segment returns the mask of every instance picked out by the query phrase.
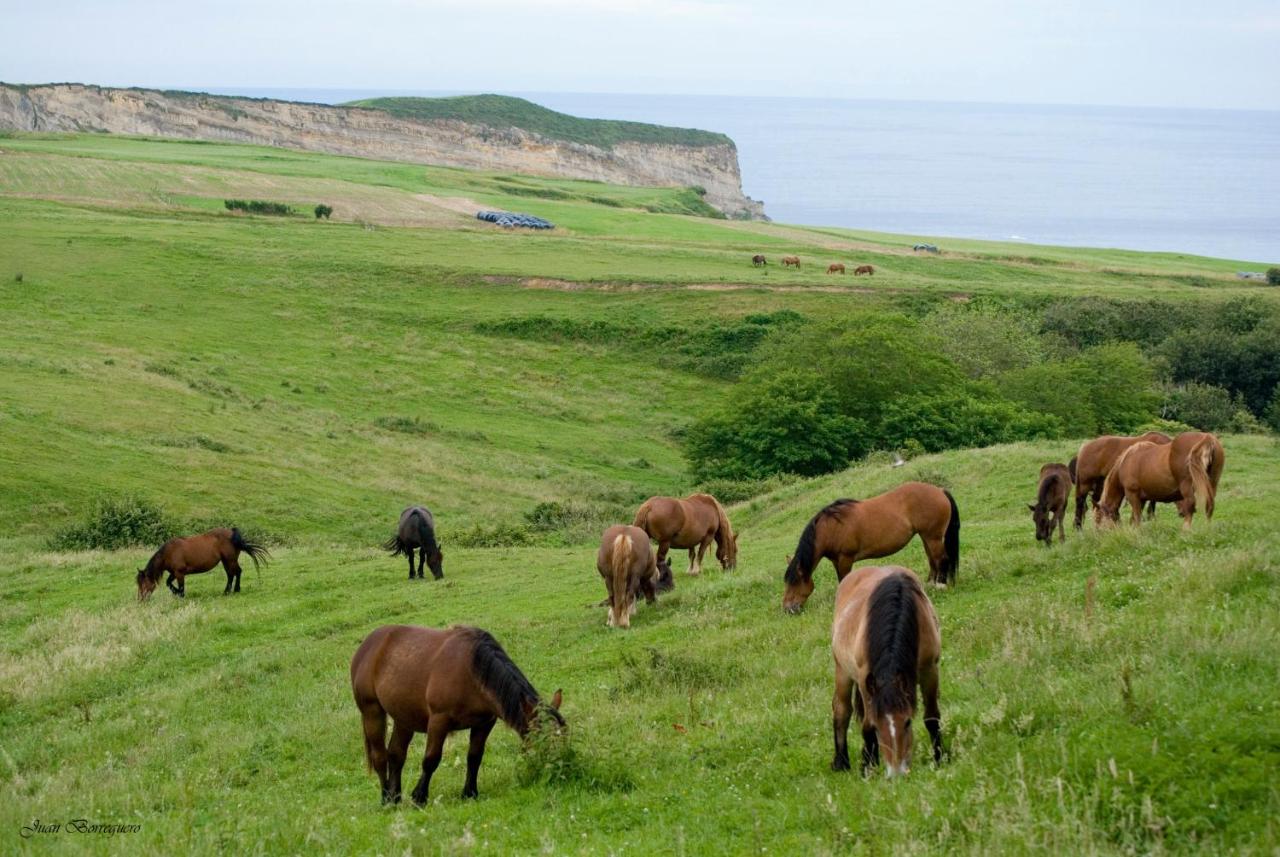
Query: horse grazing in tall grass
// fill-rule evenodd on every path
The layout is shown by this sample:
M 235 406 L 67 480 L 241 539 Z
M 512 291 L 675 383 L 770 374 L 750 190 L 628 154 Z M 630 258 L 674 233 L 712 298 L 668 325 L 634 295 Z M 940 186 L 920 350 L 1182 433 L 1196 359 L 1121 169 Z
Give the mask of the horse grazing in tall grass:
M 1188 531 L 1198 502 L 1203 501 L 1204 516 L 1211 521 L 1214 512 L 1217 488 L 1225 462 L 1224 449 L 1215 434 L 1199 432 L 1181 433 L 1168 444 L 1145 442 L 1133 444 L 1121 454 L 1107 477 L 1097 509 L 1097 523 L 1118 521 L 1121 503 L 1127 500 L 1131 507 L 1133 525 L 1140 524 L 1143 502 L 1175 502 Z
M 643 595 L 648 604 L 655 603 L 657 592 L 671 589 L 674 585 L 669 564 L 658 565 L 649 537 L 643 530 L 635 526 L 615 525 L 605 530 L 597 556 L 597 570 L 604 580 L 607 591 L 608 627 L 630 628 L 630 617 L 635 613 L 637 593 Z
M 874 266 L 868 264 L 856 267 L 853 272 L 855 276 L 862 275 L 874 275 L 875 271 Z
M 168 572 L 166 585 L 174 595 L 185 598 L 185 576 L 207 572 L 221 562 L 228 578 L 223 594 L 239 593 L 242 570 L 237 559 L 241 553 L 249 554 L 256 568 L 268 561 L 270 553 L 264 546 L 247 541 L 235 527 L 215 529 L 199 535 L 170 539 L 153 554 L 144 568 L 138 570 L 136 579 L 139 600 L 145 600 L 156 590 L 161 573 Z
M 435 580 L 443 578 L 443 555 L 437 542 L 433 515 L 427 508 L 419 506 L 411 506 L 404 509 L 399 519 L 396 532 L 382 547 L 393 555 L 405 555 L 408 559 L 410 580 L 423 577 L 423 564 L 429 565 Z M 414 555 L 415 548 L 420 555 L 415 574 Z
M 1049 547 L 1052 543 L 1053 529 L 1057 528 L 1060 542 L 1065 540 L 1064 522 L 1073 481 L 1069 467 L 1060 463 L 1049 463 L 1041 467 L 1036 504 L 1028 504 L 1036 529 L 1036 539 Z
M 560 731 L 566 725 L 559 712 L 561 693 L 558 689 L 549 704 L 543 702 L 536 690 L 490 634 L 478 628 L 457 626 L 444 630 L 392 624 L 374 630 L 353 655 L 350 671 L 354 700 L 361 714 L 367 765 L 379 778 L 383 804 L 401 802 L 401 774 L 414 733 L 427 734 L 422 776 L 410 796 L 418 807 L 427 803 L 430 781 L 440 761 L 446 737 L 454 731 L 471 730 L 463 798 L 478 796 L 477 779 L 488 735 L 499 718 L 524 738 L 548 726 Z M 394 721 L 389 743 L 385 740 L 387 715 Z
M 636 512 L 633 524 L 658 543 L 657 561 L 660 566 L 666 559 L 670 548 L 689 549 L 689 575 L 701 574 L 703 557 L 711 542 L 716 541 L 716 557 L 725 571 L 732 571 L 737 565 L 737 537 L 721 504 L 710 494 L 696 493 L 682 499 L 663 496 L 654 496 L 645 501 Z
M 845 274 L 846 272 L 845 265 L 842 263 L 833 263 L 828 266 L 827 273 L 829 275 L 834 273 Z
M 1129 447 L 1138 442 L 1169 443 L 1171 439 L 1165 434 L 1152 431 L 1137 437 L 1119 436 L 1103 436 L 1083 444 L 1068 466 L 1076 486 L 1076 496 L 1074 525 L 1077 530 L 1081 528 L 1087 502 L 1091 496 L 1096 511 L 1106 477 L 1121 454 Z M 1154 515 L 1155 507 L 1153 502 L 1149 508 L 1149 514 Z
M 935 764 L 942 761 L 942 745 L 939 694 L 940 627 L 933 606 L 913 571 L 902 567 L 861 567 L 843 580 L 837 591 L 832 633 L 832 650 L 835 662 L 835 688 L 832 702 L 834 746 L 832 770 L 841 771 L 850 769 L 847 735 L 852 713 L 857 713 L 863 734 L 862 772 L 879 763 L 883 755 L 886 776 L 905 775 L 910 771 L 913 745 L 913 721 L 919 688 Z
M 909 482 L 868 500 L 839 499 L 823 508 L 806 525 L 784 575 L 783 609 L 789 613 L 798 613 L 814 589 L 813 571 L 822 559 L 831 559 L 839 580 L 843 581 L 856 561 L 889 556 L 905 547 L 916 534 L 920 535 L 930 566 L 930 581 L 939 585 L 954 583 L 958 569 L 960 517 L 957 505 L 950 492 L 927 483 Z
M 762 254 L 757 254 L 752 256 L 752 263 L 754 267 L 767 266 L 767 258 Z
M 800 266 L 800 260 L 798 256 L 791 255 L 782 257 L 782 264 L 786 267 L 794 267 L 799 270 Z

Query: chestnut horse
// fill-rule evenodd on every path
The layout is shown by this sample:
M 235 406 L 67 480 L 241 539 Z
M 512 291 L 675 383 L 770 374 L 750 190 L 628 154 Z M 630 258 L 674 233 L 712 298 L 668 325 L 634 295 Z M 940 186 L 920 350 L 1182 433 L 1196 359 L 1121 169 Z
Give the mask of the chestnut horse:
M 847 272 L 843 263 L 831 263 L 827 270 L 827 274 L 839 273 L 843 275 Z
M 383 544 L 383 548 L 393 555 L 404 554 L 408 559 L 410 580 L 415 579 L 414 550 L 418 550 L 419 556 L 416 577 L 422 580 L 424 564 L 429 565 L 435 580 L 443 578 L 443 556 L 435 536 L 434 518 L 429 510 L 420 506 L 411 506 L 404 509 L 399 519 L 396 533 Z
M 383 804 L 401 802 L 401 774 L 414 733 L 425 732 L 427 744 L 421 777 L 410 796 L 418 807 L 427 803 L 430 781 L 440 761 L 447 735 L 465 728 L 471 730 L 463 798 L 477 797 L 477 777 L 490 731 L 499 718 L 524 738 L 549 723 L 559 730 L 566 724 L 560 714 L 561 692 L 557 689 L 549 705 L 543 702 L 535 689 L 492 636 L 479 628 L 458 626 L 444 630 L 391 624 L 374 630 L 353 654 L 350 671 L 354 700 L 361 714 L 367 767 L 378 775 Z M 387 715 L 394 721 L 389 744 L 386 740 Z
M 759 267 L 760 266 L 767 266 L 767 260 L 765 256 L 761 254 L 757 254 L 752 257 L 753 266 Z
M 166 583 L 171 592 L 179 597 L 185 597 L 185 576 L 207 572 L 221 562 L 227 576 L 224 594 L 239 593 L 242 570 L 238 562 L 239 553 L 248 553 L 256 568 L 268 561 L 269 553 L 265 547 L 245 540 L 237 528 L 215 529 L 200 535 L 170 539 L 152 555 L 145 567 L 137 571 L 138 600 L 146 600 L 157 587 L 161 573 L 168 572 Z
M 800 268 L 800 260 L 798 256 L 791 255 L 782 257 L 782 264 L 786 267 L 794 267 L 798 269 Z
M 737 549 L 737 537 L 721 504 L 710 494 L 696 493 L 682 499 L 662 496 L 651 497 L 642 504 L 636 514 L 632 524 L 658 543 L 657 561 L 660 566 L 666 559 L 670 548 L 688 549 L 690 564 L 687 574 L 700 575 L 704 553 L 713 539 L 717 545 L 716 557 L 724 570 L 729 571 L 736 567 Z
M 1071 473 L 1068 467 L 1058 462 L 1042 465 L 1036 503 L 1027 505 L 1032 514 L 1036 530 L 1036 540 L 1044 542 L 1047 547 L 1052 544 L 1053 529 L 1057 527 L 1060 542 L 1065 540 L 1064 522 L 1072 485 Z
M 937 616 L 915 573 L 904 567 L 862 567 L 845 578 L 838 587 L 832 630 L 832 650 L 835 662 L 835 688 L 833 698 L 834 772 L 850 769 L 847 735 L 852 713 L 856 711 L 863 733 L 862 772 L 877 764 L 883 754 L 886 776 L 909 773 L 913 743 L 913 720 L 919 687 L 935 763 L 942 762 L 941 716 L 938 703 L 941 638 Z
M 927 483 L 908 482 L 896 488 L 867 500 L 839 499 L 820 510 L 807 524 L 786 569 L 783 608 L 787 613 L 798 613 L 814 589 L 813 572 L 822 558 L 830 559 L 835 567 L 838 579 L 843 581 L 856 561 L 887 556 L 905 547 L 916 534 L 920 535 L 930 566 L 930 581 L 942 586 L 955 582 L 959 561 L 959 540 L 960 518 L 957 505 L 950 492 Z
M 864 274 L 869 275 L 874 275 L 876 269 L 871 265 L 863 265 L 856 268 L 853 272 L 855 276 Z
M 1081 528 L 1087 500 L 1091 497 L 1096 511 L 1106 477 L 1117 459 L 1129 446 L 1141 441 L 1156 443 L 1169 443 L 1170 439 L 1166 434 L 1152 431 L 1138 437 L 1116 436 L 1103 436 L 1083 444 L 1069 466 L 1076 488 L 1076 500 L 1074 525 L 1077 530 Z M 1154 514 L 1155 506 L 1152 502 L 1149 511 Z
M 670 567 L 664 563 L 665 576 L 656 561 L 649 537 L 642 529 L 634 526 L 613 525 L 604 532 L 597 556 L 596 569 L 604 580 L 608 594 L 608 614 L 607 623 L 608 627 L 630 628 L 630 617 L 635 613 L 637 593 L 643 594 L 647 603 L 654 604 L 656 593 L 672 587 Z
M 1097 522 L 1118 521 L 1121 503 L 1127 499 L 1131 507 L 1133 524 L 1140 524 L 1143 502 L 1175 502 L 1184 522 L 1184 529 L 1190 529 L 1197 502 L 1202 500 L 1206 518 L 1212 520 L 1218 483 L 1224 466 L 1224 450 L 1218 438 L 1211 433 L 1187 432 L 1179 435 L 1166 445 L 1144 442 L 1133 444 L 1120 456 L 1106 479 L 1097 511 Z

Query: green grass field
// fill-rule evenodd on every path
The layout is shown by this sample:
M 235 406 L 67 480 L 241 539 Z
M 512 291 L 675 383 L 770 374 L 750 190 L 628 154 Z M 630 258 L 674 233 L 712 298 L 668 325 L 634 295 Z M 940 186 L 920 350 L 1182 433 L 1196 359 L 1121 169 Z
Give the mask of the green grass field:
M 0 786 L 3 853 L 816 853 L 1276 853 L 1280 846 L 1280 597 L 1277 593 L 1280 448 L 1272 437 L 1230 435 L 1216 521 L 1183 534 L 1170 507 L 1143 530 L 1074 534 L 1050 551 L 1036 545 L 1028 512 L 1040 463 L 1069 458 L 1075 442 L 1026 444 L 921 457 L 896 470 L 875 457 L 840 474 L 792 482 L 729 509 L 741 534 L 739 570 L 677 577 L 677 591 L 638 612 L 629 633 L 606 630 L 592 543 L 569 530 L 524 547 L 466 548 L 460 534 L 493 524 L 519 524 L 538 502 L 574 502 L 623 513 L 648 495 L 692 489 L 677 437 L 729 384 L 689 370 L 679 348 L 703 326 L 781 310 L 856 323 L 860 313 L 974 299 L 1112 295 L 1202 302 L 1268 291 L 1232 275 L 1258 262 L 938 239 L 940 258 L 910 254 L 919 237 L 690 217 L 689 191 L 506 176 L 235 146 L 97 136 L 0 137 Z M 943 626 L 942 711 L 950 761 L 894 782 L 831 773 L 829 638 L 835 576 L 824 566 L 806 613 L 781 614 L 782 566 L 808 516 L 836 496 L 870 496 L 912 477 L 942 482 L 957 496 L 963 520 L 959 587 L 932 593 Z M 461 801 L 466 739 L 449 742 L 427 809 L 379 807 L 376 780 L 367 774 L 346 665 L 366 632 L 384 623 L 478 624 L 493 633 L 541 691 L 563 688 L 570 750 L 522 754 L 513 732 L 494 730 L 475 802 Z M 48 539 L 104 497 L 138 495 L 184 521 L 234 523 L 272 538 L 275 561 L 226 598 L 220 571 L 188 580 L 188 598 L 135 603 L 133 575 L 150 550 L 54 552 Z M 423 501 L 435 511 L 446 556 L 443 582 L 407 582 L 404 562 L 379 552 L 402 506 Z M 538 341 L 495 333 L 504 323 L 639 322 L 671 333 L 668 341 Z M 335 206 L 334 222 L 235 215 L 220 207 L 228 196 Z M 473 220 L 475 206 L 527 211 L 559 224 L 551 234 L 511 233 Z M 22 828 L 79 818 L 141 826 L 111 839 L 72 833 L 21 835 Z M 753 252 L 801 255 L 801 271 L 751 268 Z M 827 261 L 875 264 L 875 278 L 826 277 Z M 923 571 L 918 541 L 893 560 Z M 421 762 L 419 735 L 405 777 Z

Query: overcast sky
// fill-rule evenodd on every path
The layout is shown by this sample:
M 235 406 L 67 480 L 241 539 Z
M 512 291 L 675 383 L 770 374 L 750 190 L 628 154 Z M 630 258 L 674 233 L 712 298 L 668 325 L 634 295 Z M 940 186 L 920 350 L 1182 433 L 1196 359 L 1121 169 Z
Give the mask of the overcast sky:
M 343 88 L 405 90 L 611 92 L 757 95 L 1280 109 L 1280 3 L 1275 0 L 1067 0 L 1063 2 L 956 0 L 869 3 L 847 0 L 352 0 L 223 0 L 195 3 L 172 0 L 0 0 L 5 45 L 0 52 L 0 80 L 15 82 L 73 81 L 122 86 Z

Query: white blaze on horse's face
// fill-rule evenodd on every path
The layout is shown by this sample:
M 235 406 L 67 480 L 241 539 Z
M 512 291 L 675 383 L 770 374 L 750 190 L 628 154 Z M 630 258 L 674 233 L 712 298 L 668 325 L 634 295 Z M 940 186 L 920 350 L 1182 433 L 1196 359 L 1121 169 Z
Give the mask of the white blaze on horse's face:
M 877 717 L 877 735 L 879 743 L 879 749 L 886 776 L 905 775 L 909 772 L 913 745 L 912 712 L 905 711 Z

